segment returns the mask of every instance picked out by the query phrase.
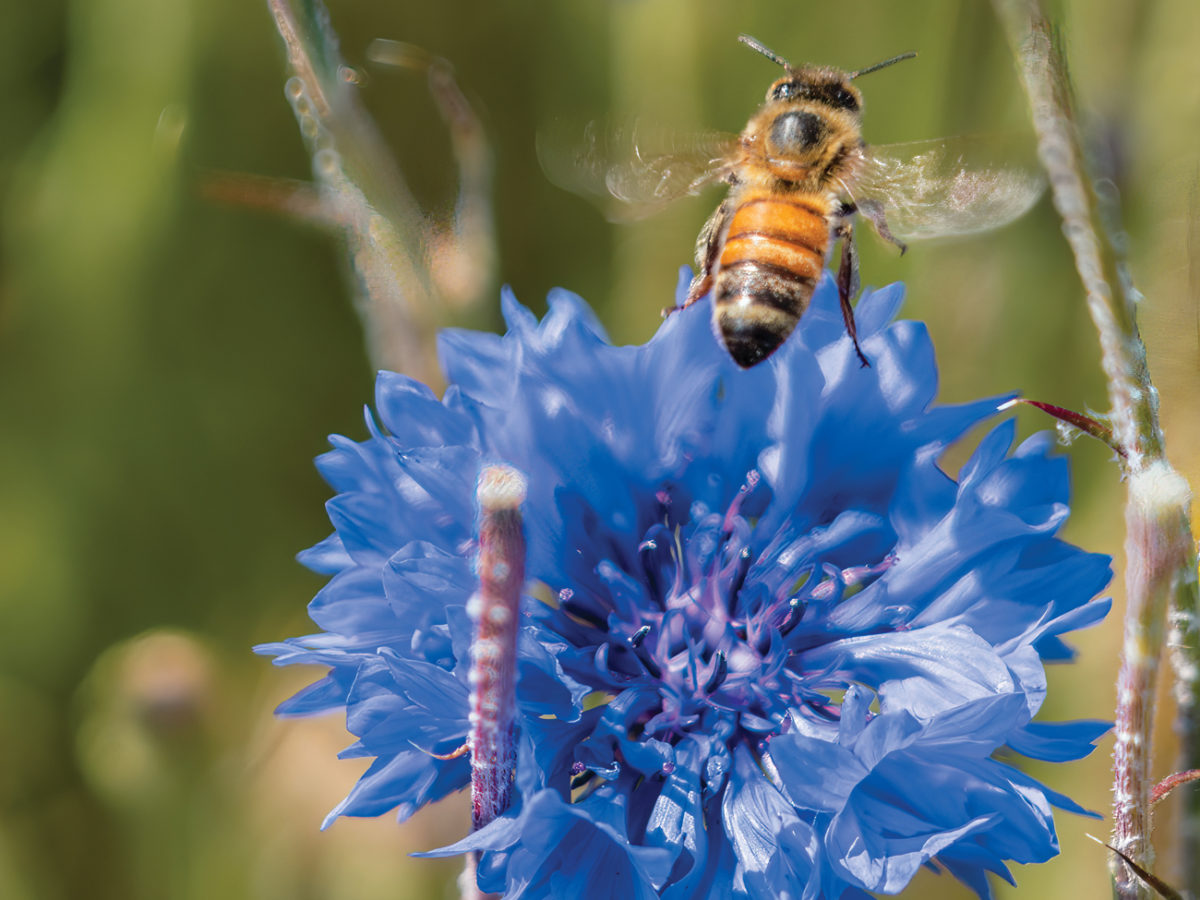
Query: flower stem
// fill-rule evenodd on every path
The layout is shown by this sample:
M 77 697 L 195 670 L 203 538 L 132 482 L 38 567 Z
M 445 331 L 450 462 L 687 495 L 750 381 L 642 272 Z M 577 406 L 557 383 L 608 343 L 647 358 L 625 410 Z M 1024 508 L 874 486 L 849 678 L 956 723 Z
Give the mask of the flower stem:
M 472 827 L 476 831 L 503 814 L 509 806 L 516 761 L 516 735 L 515 731 L 517 650 L 520 599 L 525 579 L 525 544 L 520 509 L 526 493 L 526 480 L 518 470 L 503 466 L 489 466 L 482 471 L 476 488 L 480 512 L 478 568 L 479 590 L 467 606 L 475 627 L 471 648 L 469 736 L 472 774 Z M 472 854 L 461 882 L 464 898 L 478 896 L 473 875 L 477 861 Z
M 1065 65 L 1036 0 L 993 0 L 1008 33 L 1032 111 L 1040 154 L 1086 296 L 1088 310 L 1099 333 L 1101 359 L 1109 390 L 1113 436 L 1124 457 L 1128 483 L 1126 515 L 1126 613 L 1122 663 L 1118 683 L 1116 741 L 1114 752 L 1114 847 L 1144 870 L 1153 872 L 1153 851 L 1150 841 L 1150 770 L 1154 696 L 1169 604 L 1171 608 L 1171 647 L 1177 680 L 1178 722 L 1183 752 L 1182 769 L 1196 768 L 1200 758 L 1200 735 L 1195 700 L 1200 682 L 1195 544 L 1189 526 L 1190 491 L 1185 481 L 1168 463 L 1158 416 L 1158 396 L 1151 380 L 1136 321 L 1136 305 L 1140 299 L 1104 214 L 1110 212 L 1088 175 L 1074 119 Z M 1185 886 L 1194 891 L 1200 888 L 1200 798 L 1189 790 L 1179 850 L 1186 869 Z M 1122 898 L 1149 897 L 1148 888 L 1116 855 L 1112 860 L 1115 894 Z

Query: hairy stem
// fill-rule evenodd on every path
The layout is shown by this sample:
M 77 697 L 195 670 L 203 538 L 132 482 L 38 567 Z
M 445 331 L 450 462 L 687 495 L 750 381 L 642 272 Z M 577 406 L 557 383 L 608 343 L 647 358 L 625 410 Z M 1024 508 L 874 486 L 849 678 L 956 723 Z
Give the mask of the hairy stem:
M 1126 613 L 1122 663 L 1118 683 L 1114 761 L 1114 846 L 1141 869 L 1153 872 L 1150 807 L 1153 705 L 1169 605 L 1171 609 L 1173 662 L 1176 667 L 1183 768 L 1195 768 L 1200 745 L 1194 701 L 1198 676 L 1196 553 L 1188 518 L 1190 494 L 1187 484 L 1166 460 L 1157 399 L 1136 322 L 1138 296 L 1111 230 L 1105 226 L 1104 202 L 1087 173 L 1073 113 L 1065 65 L 1036 0 L 993 0 L 1009 36 L 1031 108 L 1041 158 L 1085 292 L 1088 311 L 1097 329 L 1110 400 L 1113 437 L 1123 455 L 1128 481 L 1126 516 Z M 1200 809 L 1191 790 L 1179 847 L 1189 889 L 1200 888 Z M 1113 856 L 1114 893 L 1121 898 L 1149 897 L 1148 888 L 1132 869 Z
M 468 743 L 471 758 L 472 824 L 476 831 L 503 814 L 509 806 L 516 765 L 516 695 L 517 649 L 520 601 L 525 579 L 525 541 L 519 507 L 525 498 L 526 480 L 520 472 L 506 466 L 489 466 L 481 473 L 476 491 L 480 510 L 478 566 L 479 590 L 467 607 L 474 624 L 469 677 L 471 688 Z M 477 861 L 473 853 L 460 882 L 464 898 L 479 896 L 473 876 Z

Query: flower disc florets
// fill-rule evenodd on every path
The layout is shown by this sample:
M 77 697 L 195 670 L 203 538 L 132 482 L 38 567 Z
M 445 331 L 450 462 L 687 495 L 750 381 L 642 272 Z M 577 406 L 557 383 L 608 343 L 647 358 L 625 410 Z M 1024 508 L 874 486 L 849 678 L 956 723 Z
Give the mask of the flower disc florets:
M 447 332 L 440 345 L 450 387 L 441 403 L 423 385 L 382 372 L 375 402 L 384 427 L 361 444 L 339 438 L 318 465 L 338 494 L 328 507 L 337 532 L 302 558 L 333 577 L 309 609 L 325 633 L 263 648 L 284 662 L 323 662 L 331 673 L 281 708 L 294 714 L 344 707 L 356 742 L 346 754 L 376 757 L 368 772 L 334 814 L 373 815 L 399 807 L 401 817 L 469 782 L 466 759 L 444 759 L 466 736 L 475 478 L 486 463 L 511 464 L 529 477 L 525 514 L 530 585 L 519 652 L 517 799 L 509 813 L 444 852 L 481 849 L 480 886 L 513 897 L 864 897 L 863 891 L 898 892 L 924 864 L 948 870 L 986 897 L 988 870 L 1008 877 L 1005 863 L 1041 861 L 1058 852 L 1050 806 L 1079 809 L 998 758 L 1014 752 L 1049 761 L 1083 757 L 1106 727 L 1102 722 L 1034 723 L 1046 691 L 1043 662 L 1070 658 L 1058 635 L 1099 620 L 1109 604 L 1089 601 L 1109 578 L 1109 564 L 1054 537 L 1067 515 L 1067 468 L 1040 435 L 1011 450 L 1012 422 L 994 428 L 954 480 L 937 465 L 944 448 L 996 411 L 997 400 L 937 408 L 933 351 L 921 324 L 891 321 L 902 296 L 898 286 L 867 294 L 858 305 L 858 332 L 872 367 L 859 367 L 827 278 L 791 340 L 766 363 L 742 372 L 712 338 L 705 303 L 675 314 L 645 346 L 612 347 L 579 299 L 559 291 L 542 322 L 506 297 L 507 335 Z

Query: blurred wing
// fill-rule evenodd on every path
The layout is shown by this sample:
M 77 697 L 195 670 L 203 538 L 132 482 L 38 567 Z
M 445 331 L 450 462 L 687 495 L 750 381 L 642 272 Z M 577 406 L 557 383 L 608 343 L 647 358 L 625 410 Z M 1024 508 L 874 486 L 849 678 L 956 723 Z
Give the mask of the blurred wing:
M 693 194 L 728 174 L 730 151 L 735 147 L 739 136 L 718 132 L 683 135 L 663 129 L 635 125 L 613 128 L 594 121 L 581 130 L 562 127 L 539 132 L 537 140 L 538 159 L 548 179 L 556 185 L 597 202 L 611 221 L 629 221 L 651 215 L 678 198 Z
M 854 196 L 882 201 L 889 230 L 899 239 L 916 240 L 979 232 L 1005 225 L 1027 212 L 1042 194 L 1046 182 L 1029 150 L 1019 154 L 1013 141 L 1004 137 L 971 136 L 939 140 L 875 146 L 863 150 L 863 164 L 852 185 Z

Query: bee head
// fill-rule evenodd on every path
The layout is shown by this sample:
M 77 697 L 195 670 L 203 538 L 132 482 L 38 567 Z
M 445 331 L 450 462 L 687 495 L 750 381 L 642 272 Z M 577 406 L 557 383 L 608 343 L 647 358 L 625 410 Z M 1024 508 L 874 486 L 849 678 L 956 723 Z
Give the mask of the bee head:
M 766 93 L 767 102 L 779 101 L 812 100 L 834 109 L 857 113 L 861 111 L 862 103 L 861 93 L 850 83 L 857 77 L 915 56 L 914 52 L 908 52 L 856 71 L 847 73 L 835 69 L 810 67 L 797 68 L 751 36 L 741 35 L 739 40 L 783 67 L 787 74 L 773 83 Z
M 851 84 L 847 76 L 832 70 L 799 69 L 791 72 L 786 76 L 774 82 L 767 91 L 766 100 L 773 101 L 811 100 L 835 109 L 856 113 L 861 110 L 862 101 L 860 92 Z

